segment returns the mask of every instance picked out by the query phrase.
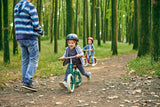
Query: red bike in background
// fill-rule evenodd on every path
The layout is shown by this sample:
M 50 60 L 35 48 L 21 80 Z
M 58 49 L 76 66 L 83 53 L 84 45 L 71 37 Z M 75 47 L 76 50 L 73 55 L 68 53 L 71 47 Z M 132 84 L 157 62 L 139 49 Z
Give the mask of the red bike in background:
M 95 66 L 97 63 L 96 57 L 94 57 L 94 64 L 92 64 L 92 63 L 91 58 L 89 60 L 88 57 L 87 52 L 90 50 L 82 50 L 85 52 L 84 65 L 85 66 L 89 66 L 87 65 L 91 64 L 93 65 L 92 66 Z

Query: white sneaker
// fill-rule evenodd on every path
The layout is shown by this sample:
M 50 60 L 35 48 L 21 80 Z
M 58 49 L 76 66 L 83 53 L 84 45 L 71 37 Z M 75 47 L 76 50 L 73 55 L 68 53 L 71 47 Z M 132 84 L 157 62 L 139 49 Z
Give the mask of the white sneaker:
M 88 66 L 89 64 L 88 63 L 83 66 Z
M 64 82 L 60 82 L 59 84 L 62 88 L 66 89 L 67 87 L 67 82 L 63 81 Z
M 88 72 L 89 76 L 88 75 L 88 80 L 92 79 L 91 78 L 91 72 Z
M 92 64 L 92 66 L 95 66 L 97 64 Z

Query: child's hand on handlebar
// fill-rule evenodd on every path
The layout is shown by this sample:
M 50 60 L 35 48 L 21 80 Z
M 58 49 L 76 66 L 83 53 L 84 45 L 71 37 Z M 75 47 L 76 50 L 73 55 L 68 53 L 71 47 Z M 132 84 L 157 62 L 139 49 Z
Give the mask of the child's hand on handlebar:
M 77 58 L 83 57 L 83 55 L 77 54 L 76 57 Z
M 89 49 L 89 51 L 93 51 L 93 49 Z
M 59 57 L 59 60 L 64 61 L 65 59 L 65 57 L 61 57 L 60 59 Z

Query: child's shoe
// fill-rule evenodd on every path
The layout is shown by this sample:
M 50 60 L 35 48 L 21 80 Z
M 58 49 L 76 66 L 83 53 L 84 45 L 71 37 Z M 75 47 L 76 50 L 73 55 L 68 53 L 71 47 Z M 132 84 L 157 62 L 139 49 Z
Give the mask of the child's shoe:
M 61 82 L 59 84 L 62 88 L 66 89 L 67 87 L 67 82 L 65 81 Z
M 89 81 L 91 78 L 91 72 L 88 72 L 89 76 L 87 77 Z
M 83 66 L 88 66 L 90 64 L 87 63 Z
M 97 64 L 92 64 L 92 66 L 95 66 Z

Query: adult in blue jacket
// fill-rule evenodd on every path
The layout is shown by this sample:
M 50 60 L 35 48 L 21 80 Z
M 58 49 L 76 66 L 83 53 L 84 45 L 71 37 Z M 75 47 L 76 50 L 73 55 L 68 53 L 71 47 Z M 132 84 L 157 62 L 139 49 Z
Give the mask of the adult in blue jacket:
M 33 91 L 36 91 L 35 87 L 34 89 L 32 84 L 33 80 L 32 79 L 38 66 L 39 52 L 38 40 L 38 36 L 43 35 L 44 32 L 43 31 L 40 25 L 39 26 L 39 21 L 38 17 L 37 10 L 33 4 L 31 2 L 34 0 L 20 0 L 22 1 L 18 2 L 14 8 L 14 19 L 16 35 L 16 39 L 18 40 L 21 51 L 22 57 L 22 83 L 23 83 L 22 87 Z

